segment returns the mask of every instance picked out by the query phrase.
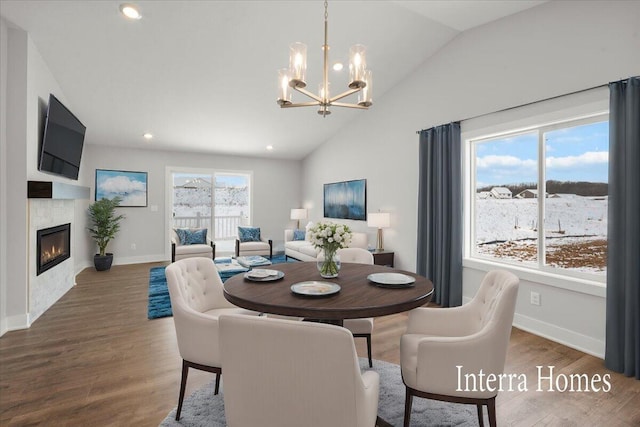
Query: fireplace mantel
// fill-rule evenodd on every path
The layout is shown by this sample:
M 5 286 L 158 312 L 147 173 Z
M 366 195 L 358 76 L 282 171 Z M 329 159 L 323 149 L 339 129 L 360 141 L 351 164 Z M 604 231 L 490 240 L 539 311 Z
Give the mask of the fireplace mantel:
M 28 181 L 27 198 L 61 199 L 65 199 L 69 200 L 74 199 L 90 199 L 90 188 L 76 185 L 58 182 L 44 181 Z

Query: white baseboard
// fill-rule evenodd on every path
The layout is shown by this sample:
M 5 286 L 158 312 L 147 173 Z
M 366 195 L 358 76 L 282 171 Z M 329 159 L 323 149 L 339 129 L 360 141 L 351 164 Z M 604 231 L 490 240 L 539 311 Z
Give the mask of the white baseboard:
M 605 348 L 605 342 L 558 326 L 516 313 L 514 317 L 514 326 L 526 331 L 569 347 L 602 359 L 604 358 Z
M 118 258 L 114 258 L 114 265 L 122 265 L 135 264 L 155 262 L 169 262 L 171 258 L 167 259 L 165 254 L 156 254 L 154 255 L 149 255 L 130 257 Z
M 556 325 L 516 313 L 515 312 L 513 325 L 520 329 L 585 353 L 599 358 L 604 359 L 605 347 L 605 342 Z M 472 299 L 467 297 L 463 297 L 463 303 L 467 303 Z
M 5 332 L 17 330 L 28 329 L 30 326 L 31 322 L 29 314 L 18 314 L 20 315 L 8 316 L 6 319 L 6 330 Z

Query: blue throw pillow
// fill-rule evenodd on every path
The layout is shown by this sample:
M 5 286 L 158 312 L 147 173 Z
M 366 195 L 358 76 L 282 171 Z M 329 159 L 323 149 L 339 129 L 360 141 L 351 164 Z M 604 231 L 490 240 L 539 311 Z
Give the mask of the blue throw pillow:
M 256 242 L 261 241 L 260 234 L 260 227 L 238 227 L 238 235 L 240 242 L 251 242 L 255 241 Z
M 293 233 L 293 240 L 296 241 L 304 241 L 306 237 L 306 230 L 300 229 L 295 229 Z
M 175 229 L 177 235 L 178 235 L 181 245 L 206 244 L 207 229 L 192 230 L 188 229 Z

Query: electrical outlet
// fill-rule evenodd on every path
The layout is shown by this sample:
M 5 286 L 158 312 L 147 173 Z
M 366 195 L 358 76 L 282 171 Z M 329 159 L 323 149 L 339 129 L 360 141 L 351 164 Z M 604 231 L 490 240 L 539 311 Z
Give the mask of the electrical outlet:
M 131 249 L 134 250 L 136 250 L 136 244 L 134 243 L 131 244 Z
M 541 304 L 541 302 L 540 293 L 536 292 L 531 292 L 530 297 L 530 303 L 533 305 L 540 306 Z

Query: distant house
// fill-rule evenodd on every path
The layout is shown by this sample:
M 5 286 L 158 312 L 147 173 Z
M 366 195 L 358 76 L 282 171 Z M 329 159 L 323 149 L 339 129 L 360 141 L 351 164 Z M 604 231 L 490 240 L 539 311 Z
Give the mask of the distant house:
M 512 197 L 512 193 L 508 188 L 504 187 L 493 187 L 490 192 L 494 198 L 499 199 L 511 199 Z
M 526 189 L 516 195 L 515 198 L 521 199 L 525 198 L 529 199 L 530 198 L 538 198 L 538 190 L 536 189 Z
M 193 178 L 195 179 L 188 180 L 182 185 L 176 186 L 176 188 L 211 188 L 211 183 L 208 181 L 204 179 L 200 178 Z
M 477 198 L 479 199 L 483 199 L 494 198 L 493 194 L 491 192 L 487 191 L 481 191 L 477 193 Z

